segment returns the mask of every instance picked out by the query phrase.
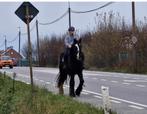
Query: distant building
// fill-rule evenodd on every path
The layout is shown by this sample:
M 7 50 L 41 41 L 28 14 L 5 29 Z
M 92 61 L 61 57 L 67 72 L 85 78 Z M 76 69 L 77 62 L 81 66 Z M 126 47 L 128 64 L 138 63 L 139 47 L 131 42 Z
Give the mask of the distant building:
M 17 66 L 19 60 L 21 60 L 23 58 L 22 55 L 15 50 L 14 51 L 13 47 L 8 47 L 5 52 L 5 50 L 0 50 L 0 56 L 5 56 L 3 55 L 10 56 Z

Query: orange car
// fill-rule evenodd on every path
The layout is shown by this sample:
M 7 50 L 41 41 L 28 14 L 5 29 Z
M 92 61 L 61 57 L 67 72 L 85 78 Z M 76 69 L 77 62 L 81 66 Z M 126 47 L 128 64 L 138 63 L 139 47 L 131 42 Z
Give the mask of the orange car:
M 13 63 L 12 59 L 8 56 L 1 56 L 0 59 L 0 67 L 2 70 L 2 67 L 6 67 L 7 66 L 12 69 L 13 67 Z

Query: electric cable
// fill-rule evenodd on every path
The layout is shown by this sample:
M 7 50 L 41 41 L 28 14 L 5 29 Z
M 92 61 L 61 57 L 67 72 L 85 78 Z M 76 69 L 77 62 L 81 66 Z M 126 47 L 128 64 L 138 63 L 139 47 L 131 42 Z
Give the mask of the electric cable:
M 40 25 L 49 25 L 54 23 L 60 20 L 68 14 L 68 9 L 65 13 L 58 18 L 53 21 L 47 23 L 43 23 L 39 22 Z
M 8 39 L 7 42 L 10 43 L 11 43 L 15 41 L 16 40 L 17 40 L 19 34 L 18 34 L 13 38 L 14 39 L 9 41 Z
M 5 45 L 5 41 L 3 41 L 3 42 L 0 46 L 1 47 L 3 47 Z
M 107 6 L 112 4 L 113 3 L 115 2 L 109 2 L 97 8 L 85 11 L 75 11 L 71 9 L 71 12 L 74 13 L 87 13 L 95 11 L 103 8 Z
M 36 23 L 34 23 L 34 24 L 30 30 L 31 33 L 34 29 L 36 25 Z M 22 36 L 27 35 L 27 32 L 23 32 L 25 33 L 21 33 Z

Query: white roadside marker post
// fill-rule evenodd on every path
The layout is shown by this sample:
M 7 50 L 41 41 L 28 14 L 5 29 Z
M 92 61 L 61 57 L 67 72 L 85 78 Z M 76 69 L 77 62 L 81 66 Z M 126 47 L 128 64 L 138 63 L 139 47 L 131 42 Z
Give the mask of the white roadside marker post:
M 107 87 L 101 86 L 102 97 L 103 103 L 104 114 L 111 114 L 111 105 L 109 95 L 109 87 Z

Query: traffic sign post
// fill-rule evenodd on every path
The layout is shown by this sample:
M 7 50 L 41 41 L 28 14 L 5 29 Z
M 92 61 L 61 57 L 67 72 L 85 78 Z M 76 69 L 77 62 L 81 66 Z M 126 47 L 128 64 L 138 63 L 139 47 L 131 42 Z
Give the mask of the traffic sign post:
M 15 13 L 21 20 L 27 24 L 27 28 L 28 38 L 28 44 L 29 58 L 30 73 L 30 77 L 32 90 L 33 93 L 33 77 L 32 62 L 32 49 L 30 37 L 30 26 L 29 24 L 33 19 L 39 12 L 30 2 L 23 2 L 19 8 L 15 11 Z

